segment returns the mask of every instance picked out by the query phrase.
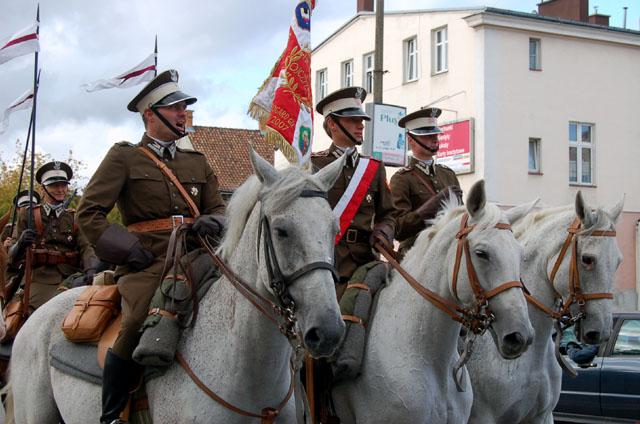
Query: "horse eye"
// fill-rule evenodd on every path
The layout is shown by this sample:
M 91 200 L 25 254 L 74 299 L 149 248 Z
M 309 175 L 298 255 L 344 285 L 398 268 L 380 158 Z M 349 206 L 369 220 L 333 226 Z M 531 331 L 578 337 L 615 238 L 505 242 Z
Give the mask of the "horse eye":
M 592 268 L 596 263 L 596 258 L 592 256 L 586 255 L 582 255 L 581 258 L 582 263 L 588 268 Z
M 489 256 L 487 252 L 483 250 L 475 250 L 475 255 L 481 259 L 488 260 L 489 258 Z
M 285 229 L 279 228 L 275 228 L 275 231 L 278 238 L 286 238 L 288 237 L 288 233 Z

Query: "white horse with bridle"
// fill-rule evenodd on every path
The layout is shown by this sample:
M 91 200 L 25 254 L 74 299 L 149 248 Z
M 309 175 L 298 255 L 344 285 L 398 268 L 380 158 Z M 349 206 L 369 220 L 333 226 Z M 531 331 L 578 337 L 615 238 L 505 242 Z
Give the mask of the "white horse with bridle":
M 407 273 L 394 272 L 387 287 L 380 292 L 374 317 L 370 325 L 361 374 L 356 379 L 338 383 L 333 390 L 333 400 L 342 423 L 447 423 L 458 424 L 466 422 L 471 408 L 472 395 L 470 383 L 457 350 L 461 321 L 469 329 L 470 339 L 488 329 L 500 352 L 506 358 L 513 359 L 525 351 L 533 336 L 520 281 L 521 248 L 509 228 L 509 224 L 528 211 L 529 205 L 505 213 L 495 205 L 486 203 L 484 182 L 480 181 L 470 189 L 465 210 L 454 199 L 430 228 L 422 231 L 401 265 Z
M 587 206 L 579 191 L 576 196 L 575 207 L 565 207 L 532 212 L 513 229 L 525 250 L 522 278 L 529 292 L 529 314 L 535 330 L 534 342 L 528 351 L 515 361 L 505 361 L 497 353 L 489 338 L 483 336 L 475 345 L 475 354 L 468 363 L 474 394 L 474 401 L 470 423 L 491 424 L 537 423 L 553 424 L 553 410 L 560 396 L 562 371 L 556 355 L 552 332 L 562 324 L 569 324 L 575 321 L 578 328 L 576 334 L 583 343 L 598 344 L 609 339 L 611 327 L 612 291 L 614 276 L 622 258 L 615 237 L 615 225 L 622 211 L 623 201 L 607 211 L 601 208 L 593 209 Z
M 333 242 L 339 226 L 326 199 L 326 193 L 340 173 L 344 160 L 339 160 L 312 175 L 296 167 L 278 171 L 252 151 L 251 160 L 258 178 L 252 177 L 235 193 L 228 207 L 229 227 L 218 254 L 238 281 L 232 282 L 226 274 L 215 283 L 200 302 L 198 317 L 193 328 L 185 329 L 177 350 L 200 382 L 223 401 L 255 417 L 243 416 L 205 394 L 179 364 L 173 363 L 163 376 L 148 382 L 146 387 L 152 419 L 157 423 L 225 423 L 268 422 L 288 423 L 296 421 L 296 409 L 291 395 L 293 374 L 291 370 L 292 344 L 268 318 L 269 306 L 287 299 L 289 304 L 280 312 L 297 321 L 298 339 L 313 357 L 332 355 L 345 331 L 334 289 Z M 35 312 L 21 330 L 13 345 L 12 375 L 16 422 L 34 424 L 59 423 L 58 411 L 66 424 L 97 423 L 101 408 L 101 387 L 60 372 L 49 365 L 49 348 L 63 337 L 59 326 L 81 289 L 66 292 L 54 298 Z M 246 285 L 245 293 L 236 287 L 239 280 Z M 262 313 L 249 299 L 266 308 Z M 276 288 L 273 283 L 275 278 L 285 283 Z

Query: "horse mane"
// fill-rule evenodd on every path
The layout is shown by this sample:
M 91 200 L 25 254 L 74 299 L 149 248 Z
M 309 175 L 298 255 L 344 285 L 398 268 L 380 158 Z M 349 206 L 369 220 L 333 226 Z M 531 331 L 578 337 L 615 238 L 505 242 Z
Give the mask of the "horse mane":
M 278 181 L 268 186 L 264 186 L 255 175 L 250 177 L 235 191 L 228 204 L 226 213 L 228 221 L 227 231 L 217 252 L 224 260 L 228 260 L 239 242 L 248 220 L 258 200 L 263 203 L 263 211 L 268 215 L 287 206 L 305 189 L 320 190 L 321 188 L 308 171 L 296 166 L 291 166 L 278 172 Z
M 559 219 L 564 216 L 572 220 L 576 217 L 575 210 L 575 206 L 571 205 L 535 210 L 530 213 L 513 226 L 514 235 L 518 239 L 533 228 L 538 227 L 542 221 L 555 218 Z M 603 229 L 610 229 L 614 224 L 611 218 L 603 208 L 599 207 L 592 211 L 596 219 L 590 227 L 581 229 L 579 234 L 588 234 L 596 230 Z

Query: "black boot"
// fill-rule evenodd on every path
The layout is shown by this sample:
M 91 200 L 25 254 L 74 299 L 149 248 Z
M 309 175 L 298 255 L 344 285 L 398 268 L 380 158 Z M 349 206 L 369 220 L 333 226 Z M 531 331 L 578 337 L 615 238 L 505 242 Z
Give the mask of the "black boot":
M 103 373 L 102 394 L 102 414 L 99 421 L 103 424 L 111 424 L 126 423 L 118 419 L 120 414 L 125 408 L 129 398 L 129 392 L 133 371 L 135 366 L 132 361 L 123 359 L 114 353 L 110 348 L 106 355 Z

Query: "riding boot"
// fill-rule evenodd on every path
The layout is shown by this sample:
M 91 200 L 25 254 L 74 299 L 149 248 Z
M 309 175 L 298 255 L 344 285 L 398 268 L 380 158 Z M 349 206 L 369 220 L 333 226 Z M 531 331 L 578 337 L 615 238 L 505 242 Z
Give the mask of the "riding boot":
M 103 424 L 124 423 L 126 422 L 119 419 L 120 414 L 124 409 L 129 399 L 129 392 L 132 372 L 135 365 L 132 361 L 123 359 L 110 349 L 107 352 L 104 365 L 102 391 L 102 414 L 99 421 Z

